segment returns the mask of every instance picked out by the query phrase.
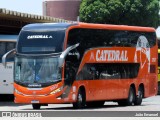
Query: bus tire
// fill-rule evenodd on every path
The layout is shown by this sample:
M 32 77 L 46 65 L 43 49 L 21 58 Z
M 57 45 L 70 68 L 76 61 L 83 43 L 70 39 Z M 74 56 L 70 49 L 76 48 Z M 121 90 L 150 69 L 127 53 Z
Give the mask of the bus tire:
M 33 109 L 40 109 L 41 105 L 39 104 L 32 104 Z
M 77 95 L 77 99 L 75 103 L 73 103 L 73 108 L 78 109 L 84 108 L 86 104 L 86 100 L 85 91 L 81 89 L 80 88 Z
M 139 87 L 138 92 L 138 94 L 135 99 L 134 105 L 141 105 L 143 97 L 144 91 L 143 93 L 143 88 L 141 87 Z
M 127 97 L 126 104 L 128 106 L 130 106 L 134 103 L 135 99 L 135 92 L 133 88 L 134 87 L 130 87 L 128 98 Z
M 127 99 L 118 101 L 118 105 L 123 106 L 130 106 L 134 103 L 135 99 L 135 92 L 133 88 L 134 87 L 130 87 L 129 94 L 128 93 L 128 98 Z

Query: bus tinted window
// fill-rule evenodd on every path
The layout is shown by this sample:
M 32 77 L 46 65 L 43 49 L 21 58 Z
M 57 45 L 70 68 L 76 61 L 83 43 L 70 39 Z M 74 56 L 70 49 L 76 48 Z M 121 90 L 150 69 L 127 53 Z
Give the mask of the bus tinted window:
M 78 73 L 77 78 L 78 79 L 92 80 L 99 79 L 127 79 L 136 78 L 138 74 L 139 70 L 139 66 L 141 66 L 137 63 L 126 63 L 128 64 L 124 63 L 123 64 L 121 63 L 102 63 L 96 64 L 89 63 L 85 64 L 81 71 Z
M 3 55 L 7 52 L 15 48 L 16 43 L 14 42 L 0 42 L 0 57 L 2 58 Z M 7 59 L 7 61 L 13 61 L 14 57 L 13 55 L 9 55 Z
M 128 31 L 109 30 L 91 29 L 85 29 L 81 28 L 81 29 L 76 28 L 69 31 L 69 33 L 68 44 L 71 45 L 78 43 L 80 43 L 79 51 L 84 52 L 84 50 L 91 48 L 98 47 L 118 47 L 136 47 L 138 38 L 143 35 L 144 36 L 147 38 L 148 42 L 148 43 L 147 47 L 151 47 L 155 45 L 156 43 L 155 33 L 140 32 Z
M 16 43 L 8 42 L 6 48 L 7 51 L 9 51 L 15 48 L 15 44 Z
M 16 46 L 15 47 L 16 43 L 14 42 L 7 42 L 7 47 L 6 48 L 7 52 L 15 48 Z M 7 59 L 9 61 L 13 61 L 14 59 L 14 54 L 10 54 Z
M 63 43 L 65 34 L 64 30 L 58 30 L 56 31 L 45 31 L 47 32 L 43 31 L 39 32 L 35 31 L 37 32 L 31 31 L 22 31 L 22 32 L 19 37 L 20 40 L 18 44 L 18 49 L 17 49 L 19 53 L 24 53 L 39 54 L 37 53 L 43 54 L 43 53 L 45 54 L 57 52 L 62 52 Z
M 4 42 L 0 42 L 0 55 L 1 59 L 2 57 L 5 53 L 6 52 L 5 47 L 6 49 L 6 43 Z

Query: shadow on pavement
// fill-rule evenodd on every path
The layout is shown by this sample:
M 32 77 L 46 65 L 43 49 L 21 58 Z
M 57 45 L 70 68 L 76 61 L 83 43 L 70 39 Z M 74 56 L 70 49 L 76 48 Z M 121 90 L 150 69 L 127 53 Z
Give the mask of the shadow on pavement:
M 7 94 L 4 95 L 0 94 L 0 106 L 18 106 L 27 105 L 25 104 L 18 104 L 14 103 L 14 95 L 13 94 L 5 95 Z
M 5 107 L 3 106 L 12 107 L 19 106 L 28 105 L 26 104 L 17 104 L 13 102 L 0 102 L 0 106 L 1 106 Z
M 37 111 L 39 111 L 43 110 L 41 111 L 46 110 L 44 111 L 50 110 L 48 111 L 53 110 L 59 110 L 57 111 L 66 110 L 72 110 L 70 111 L 75 110 L 83 110 L 81 111 L 86 110 L 100 109 L 104 109 L 107 108 L 105 109 L 109 108 L 113 108 L 124 107 L 128 107 L 126 106 L 112 105 L 105 105 L 101 107 L 94 107 L 86 108 L 88 107 L 81 109 L 75 109 L 71 106 L 73 105 L 68 105 L 68 107 L 57 107 L 53 108 L 52 106 L 52 108 L 48 106 L 43 107 L 43 105 L 40 110 Z M 25 110 L 34 110 L 32 108 L 30 109 L 22 109 Z M 142 104 L 141 106 L 143 106 Z M 134 107 L 134 106 L 133 105 L 133 107 Z M 47 109 L 47 107 L 48 107 L 48 108 Z
M 14 95 L 12 94 L 0 94 L 0 102 L 8 102 L 11 101 L 9 102 L 14 101 Z
M 47 106 L 40 106 L 42 107 L 38 110 L 35 111 L 42 111 L 40 110 L 45 111 L 43 110 L 48 111 L 52 111 L 50 110 L 56 111 L 54 110 L 59 111 L 68 110 L 68 111 L 72 110 L 70 111 L 74 110 L 78 110 L 76 111 L 80 110 L 84 111 L 82 110 L 86 111 L 84 110 L 90 110 L 88 111 L 92 110 L 91 111 L 95 109 L 98 110 L 110 108 L 121 108 L 130 107 L 128 106 L 119 106 L 118 103 L 112 102 L 114 103 L 110 102 L 106 102 L 105 105 L 104 105 L 101 107 L 86 107 L 82 109 L 74 109 L 72 106 L 72 104 L 68 104 L 63 106 L 63 104 L 62 104 L 59 106 L 58 107 L 56 103 L 54 108 L 54 104 L 50 104 Z M 30 109 L 26 108 L 22 110 L 33 110 L 35 109 L 29 108 Z M 141 105 L 139 106 L 147 106 L 143 104 Z M 131 107 L 136 107 L 138 106 L 134 106 L 134 105 Z M 53 106 L 50 106 L 51 105 Z

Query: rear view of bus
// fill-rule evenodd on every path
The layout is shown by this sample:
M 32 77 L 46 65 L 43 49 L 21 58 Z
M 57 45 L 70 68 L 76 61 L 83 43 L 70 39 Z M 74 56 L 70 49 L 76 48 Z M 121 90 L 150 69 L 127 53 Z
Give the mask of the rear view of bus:
M 13 77 L 13 66 L 14 56 L 12 55 L 9 56 L 7 60 L 7 64 L 5 68 L 2 64 L 2 57 L 5 53 L 10 51 L 10 50 L 14 49 L 16 45 L 17 35 L 0 35 L 0 63 L 1 61 L 0 66 L 0 94 L 13 94 L 13 80 L 14 82 Z

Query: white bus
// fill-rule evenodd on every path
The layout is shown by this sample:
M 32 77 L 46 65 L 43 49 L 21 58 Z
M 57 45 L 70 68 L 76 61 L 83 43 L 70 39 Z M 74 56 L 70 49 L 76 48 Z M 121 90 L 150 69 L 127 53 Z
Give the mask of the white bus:
M 18 35 L 0 35 L 0 58 L 1 56 L 0 61 L 0 95 L 9 94 L 13 94 L 13 70 L 14 56 L 12 55 L 9 56 L 9 59 L 7 59 L 7 64 L 5 68 L 2 64 L 2 56 L 7 52 L 15 48 L 16 47 L 16 43 Z

